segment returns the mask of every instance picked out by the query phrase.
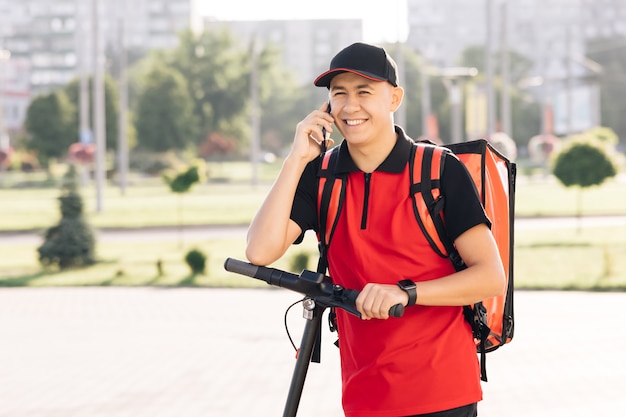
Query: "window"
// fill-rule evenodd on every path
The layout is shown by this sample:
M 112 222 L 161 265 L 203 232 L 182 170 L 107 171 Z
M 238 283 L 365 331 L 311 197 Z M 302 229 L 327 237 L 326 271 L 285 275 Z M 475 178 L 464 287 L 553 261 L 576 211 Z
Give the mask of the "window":
M 59 18 L 52 18 L 50 22 L 50 28 L 52 32 L 61 32 L 63 29 L 63 21 Z

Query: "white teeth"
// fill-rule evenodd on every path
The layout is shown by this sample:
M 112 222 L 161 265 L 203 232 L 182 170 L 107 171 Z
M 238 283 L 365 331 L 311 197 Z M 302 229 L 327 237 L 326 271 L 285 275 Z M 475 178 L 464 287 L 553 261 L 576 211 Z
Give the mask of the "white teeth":
M 351 125 L 349 126 L 354 126 L 359 125 L 365 122 L 365 120 L 361 119 L 359 120 L 346 120 L 346 124 Z

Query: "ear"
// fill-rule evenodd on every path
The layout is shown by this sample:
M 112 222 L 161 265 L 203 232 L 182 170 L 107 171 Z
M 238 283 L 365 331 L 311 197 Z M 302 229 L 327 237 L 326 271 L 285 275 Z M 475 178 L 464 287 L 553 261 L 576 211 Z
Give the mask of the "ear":
M 393 112 L 395 112 L 400 106 L 402 102 L 404 94 L 404 91 L 402 87 L 393 87 L 392 93 L 391 110 Z

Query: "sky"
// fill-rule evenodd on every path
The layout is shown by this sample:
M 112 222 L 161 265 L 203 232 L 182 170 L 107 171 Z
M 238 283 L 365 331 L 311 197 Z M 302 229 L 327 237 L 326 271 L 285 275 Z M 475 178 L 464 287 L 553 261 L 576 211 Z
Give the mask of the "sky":
M 374 43 L 396 42 L 399 37 L 401 41 L 406 39 L 407 34 L 406 9 L 406 0 L 315 0 L 306 2 L 295 0 L 196 0 L 196 5 L 199 13 L 204 16 L 210 16 L 220 20 L 274 20 L 307 19 L 363 19 L 364 41 Z

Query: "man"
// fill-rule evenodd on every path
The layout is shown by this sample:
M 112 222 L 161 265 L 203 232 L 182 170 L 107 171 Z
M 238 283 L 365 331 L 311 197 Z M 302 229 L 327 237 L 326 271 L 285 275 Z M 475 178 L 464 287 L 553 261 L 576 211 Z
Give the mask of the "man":
M 495 242 L 490 232 L 490 222 L 480 204 L 474 185 L 462 163 L 452 155 L 446 156 L 440 189 L 446 201 L 444 212 L 446 227 L 468 269 L 456 273 L 450 261 L 435 254 L 421 231 L 414 214 L 409 189 L 408 160 L 412 143 L 401 128 L 394 125 L 393 114 L 401 104 L 404 91 L 398 84 L 396 64 L 381 47 L 357 42 L 342 50 L 332 59 L 329 70 L 319 76 L 313 84 L 329 88 L 329 103 L 312 112 L 297 125 L 293 145 L 273 186 L 249 227 L 246 254 L 251 263 L 264 266 L 275 261 L 309 229 L 318 230 L 317 198 L 320 145 L 326 139 L 322 131 L 331 132 L 333 122 L 345 139 L 341 144 L 335 173 L 347 175 L 346 196 L 328 253 L 328 272 L 336 284 L 361 291 L 356 303 L 361 319 L 341 311 L 337 312 L 343 387 L 343 408 L 347 417 L 394 417 L 423 415 L 444 417 L 472 417 L 476 415 L 476 403 L 482 399 L 478 362 L 471 330 L 462 313 L 462 306 L 499 294 L 504 290 L 504 273 Z M 398 303 L 408 307 L 402 318 L 389 318 L 389 308 Z M 415 283 L 414 289 L 404 283 Z

